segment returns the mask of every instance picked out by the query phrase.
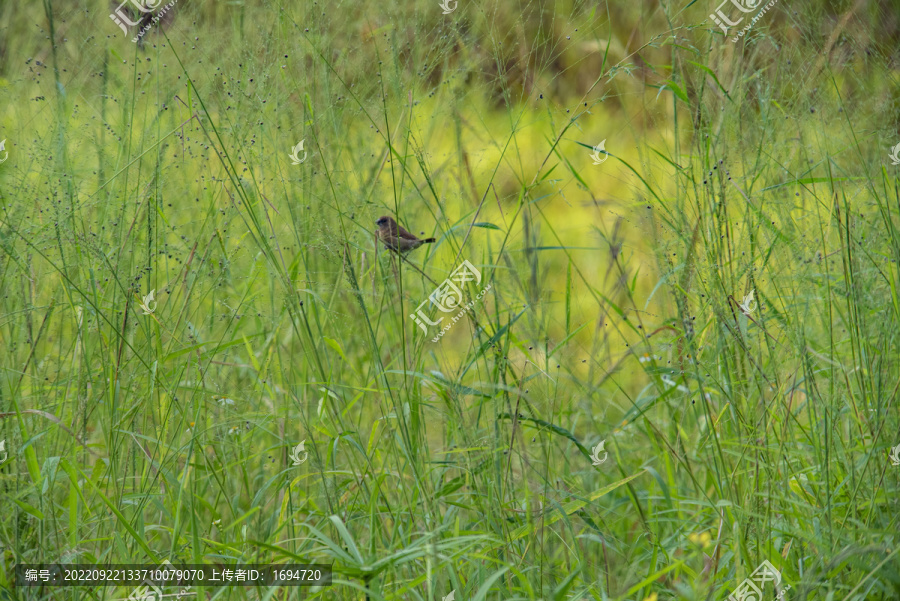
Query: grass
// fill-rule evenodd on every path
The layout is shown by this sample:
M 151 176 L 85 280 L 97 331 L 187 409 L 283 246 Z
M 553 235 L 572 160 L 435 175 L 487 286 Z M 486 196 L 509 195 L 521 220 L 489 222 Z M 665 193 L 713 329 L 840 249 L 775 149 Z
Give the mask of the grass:
M 0 6 L 0 92 L 7 107 L 0 121 L 8 157 L 0 166 L 0 431 L 8 457 L 1 462 L 0 595 L 4 598 L 124 598 L 132 587 L 17 588 L 13 566 L 22 563 L 326 563 L 334 566 L 334 586 L 320 589 L 194 587 L 209 598 L 441 599 L 453 591 L 459 601 L 530 599 L 726 599 L 764 559 L 781 571 L 783 599 L 886 600 L 900 596 L 897 495 L 900 472 L 887 455 L 900 441 L 899 187 L 888 153 L 898 140 L 897 18 L 889 3 L 777 3 L 735 45 L 710 24 L 708 4 L 466 3 L 444 16 L 437 2 L 312 4 L 179 1 L 138 47 L 110 21 L 105 4 L 80 8 L 46 0 L 21 7 Z M 436 342 L 409 317 L 465 259 L 482 277 L 461 287 L 473 309 Z M 438 239 L 400 260 L 375 244 L 374 220 L 392 214 L 410 231 Z M 301 139 L 308 157 L 298 167 L 287 156 Z M 595 166 L 589 154 L 602 139 L 609 155 Z M 301 440 L 309 456 L 297 467 L 291 457 Z M 452 318 L 424 303 L 427 318 Z

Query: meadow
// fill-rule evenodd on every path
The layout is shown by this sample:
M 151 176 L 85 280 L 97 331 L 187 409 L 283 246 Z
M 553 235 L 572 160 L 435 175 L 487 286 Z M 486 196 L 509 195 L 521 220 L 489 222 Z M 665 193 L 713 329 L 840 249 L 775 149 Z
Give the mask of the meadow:
M 334 572 L 330 587 L 191 586 L 192 598 L 460 601 L 567 600 L 900 600 L 900 179 L 900 14 L 889 0 L 752 3 L 481 2 L 426 0 L 372 2 L 154 1 L 145 18 L 133 3 L 45 1 L 0 4 L 0 548 L 0 599 L 125 599 L 134 586 L 24 586 L 16 571 L 33 564 L 329 564 Z M 375 220 L 386 215 L 429 243 L 401 257 L 377 241 Z M 739 597 L 749 577 L 763 592 Z M 759 565 L 778 571 L 760 582 Z

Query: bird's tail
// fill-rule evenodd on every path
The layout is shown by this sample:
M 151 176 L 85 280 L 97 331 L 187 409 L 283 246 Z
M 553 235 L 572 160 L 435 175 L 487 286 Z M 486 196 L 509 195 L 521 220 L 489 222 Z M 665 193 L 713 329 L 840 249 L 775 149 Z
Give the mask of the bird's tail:
M 432 237 L 433 238 L 424 239 L 423 242 L 426 243 L 434 243 L 436 240 L 436 238 Z

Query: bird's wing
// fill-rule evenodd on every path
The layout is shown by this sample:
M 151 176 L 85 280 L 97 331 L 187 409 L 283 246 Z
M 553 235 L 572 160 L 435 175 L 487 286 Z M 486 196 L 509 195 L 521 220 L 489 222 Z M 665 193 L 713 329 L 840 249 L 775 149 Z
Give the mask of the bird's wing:
M 409 240 L 418 240 L 417 237 L 398 225 L 398 237 Z

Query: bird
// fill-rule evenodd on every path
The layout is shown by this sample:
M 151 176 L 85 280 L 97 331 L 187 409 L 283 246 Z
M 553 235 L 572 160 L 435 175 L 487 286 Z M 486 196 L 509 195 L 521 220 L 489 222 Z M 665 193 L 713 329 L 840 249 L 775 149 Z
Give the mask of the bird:
M 402 253 L 406 253 L 417 248 L 425 243 L 433 243 L 437 240 L 433 237 L 425 239 L 420 239 L 403 228 L 390 216 L 382 216 L 375 222 L 378 227 L 376 231 L 376 235 L 384 244 L 386 248 Z

